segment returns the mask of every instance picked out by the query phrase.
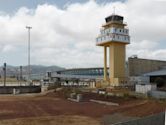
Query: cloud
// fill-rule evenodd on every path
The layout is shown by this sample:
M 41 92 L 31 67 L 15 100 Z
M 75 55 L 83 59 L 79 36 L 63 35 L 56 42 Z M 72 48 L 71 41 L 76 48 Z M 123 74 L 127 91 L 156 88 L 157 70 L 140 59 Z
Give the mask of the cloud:
M 105 4 L 99 4 L 94 1 L 89 1 L 85 3 L 68 3 L 62 10 L 55 5 L 51 5 L 47 4 L 39 5 L 35 9 L 31 9 L 24 7 L 20 8 L 15 14 L 11 15 L 4 12 L 0 12 L 0 46 L 1 50 L 0 57 L 3 51 L 10 53 L 11 51 L 17 55 L 20 53 L 25 53 L 20 55 L 19 59 L 21 60 L 26 58 L 27 48 L 27 31 L 25 27 L 27 25 L 32 26 L 31 35 L 31 58 L 33 64 L 56 65 L 67 67 L 69 68 L 74 67 L 97 67 L 103 65 L 103 48 L 95 46 L 95 39 L 98 34 L 102 24 L 105 23 L 103 18 L 112 14 L 114 5 L 116 8 L 116 13 L 124 16 L 124 18 L 127 23 L 130 30 L 131 40 L 131 44 L 127 48 L 127 57 L 137 53 L 139 57 L 145 58 L 166 59 L 163 55 L 166 54 L 165 49 L 161 48 L 160 41 L 166 39 L 165 32 L 166 34 L 166 7 L 166 2 L 155 1 L 147 0 L 127 0 L 129 1 L 122 2 L 118 1 Z M 7 60 L 10 56 L 4 58 L 5 62 Z M 25 60 L 21 62 L 26 64 Z M 17 60 L 14 64 L 17 65 Z M 11 64 L 13 62 L 6 62 Z M 14 49 L 11 48 L 13 45 Z
M 11 45 L 6 45 L 2 47 L 2 51 L 3 53 L 10 52 L 14 51 L 15 49 L 15 47 Z

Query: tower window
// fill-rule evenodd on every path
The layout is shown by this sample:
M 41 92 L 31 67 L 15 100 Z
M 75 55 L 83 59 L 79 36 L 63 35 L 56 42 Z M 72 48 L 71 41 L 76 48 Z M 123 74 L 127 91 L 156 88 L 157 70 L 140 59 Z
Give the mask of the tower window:
M 104 31 L 102 29 L 101 34 L 104 34 Z
M 107 33 L 107 29 L 106 28 L 105 33 Z
M 115 38 L 115 35 L 113 35 L 113 38 Z

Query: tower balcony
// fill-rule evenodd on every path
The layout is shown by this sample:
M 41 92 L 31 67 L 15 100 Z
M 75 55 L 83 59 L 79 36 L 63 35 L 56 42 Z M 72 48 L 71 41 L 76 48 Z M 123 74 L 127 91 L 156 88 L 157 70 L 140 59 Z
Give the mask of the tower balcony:
M 110 34 L 108 33 L 109 34 L 101 35 L 100 36 L 96 38 L 96 45 L 101 46 L 107 44 L 111 44 L 109 43 L 114 42 L 128 44 L 130 43 L 130 36 L 128 35 L 116 34 L 112 34 L 114 33 Z
M 109 28 L 102 28 L 100 29 L 100 33 L 101 35 L 105 35 L 109 33 L 110 34 L 116 34 L 125 35 L 129 35 L 129 29 L 125 28 L 118 28 L 113 27 Z

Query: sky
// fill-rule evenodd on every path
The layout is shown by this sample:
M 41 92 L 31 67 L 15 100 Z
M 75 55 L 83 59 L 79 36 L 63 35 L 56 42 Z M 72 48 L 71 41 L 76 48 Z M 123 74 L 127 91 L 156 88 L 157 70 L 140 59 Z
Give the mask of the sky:
M 95 39 L 98 35 L 100 31 L 101 25 L 105 23 L 105 18 L 113 13 L 113 9 L 115 6 L 115 13 L 124 16 L 124 21 L 127 22 L 131 38 L 131 44 L 126 47 L 126 59 L 134 54 L 141 58 L 162 60 L 166 60 L 166 0 L 11 0 L 0 0 L 0 65 L 6 62 L 7 64 L 19 66 L 20 65 L 27 65 L 28 42 L 28 32 L 25 26 L 32 26 L 31 33 L 31 64 L 42 65 L 55 65 L 68 68 L 89 67 L 103 67 L 103 48 L 96 46 Z

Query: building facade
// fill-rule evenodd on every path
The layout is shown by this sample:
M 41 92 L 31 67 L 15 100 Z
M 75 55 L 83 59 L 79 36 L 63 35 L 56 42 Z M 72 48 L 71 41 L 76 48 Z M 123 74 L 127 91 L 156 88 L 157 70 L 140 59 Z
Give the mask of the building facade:
M 134 58 L 130 57 L 128 59 L 128 68 L 129 76 L 139 76 L 144 74 L 147 73 L 159 70 L 163 68 L 164 67 L 166 67 L 166 61 L 154 60 L 147 59 L 143 59 L 135 57 Z

